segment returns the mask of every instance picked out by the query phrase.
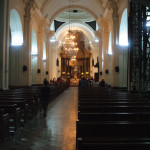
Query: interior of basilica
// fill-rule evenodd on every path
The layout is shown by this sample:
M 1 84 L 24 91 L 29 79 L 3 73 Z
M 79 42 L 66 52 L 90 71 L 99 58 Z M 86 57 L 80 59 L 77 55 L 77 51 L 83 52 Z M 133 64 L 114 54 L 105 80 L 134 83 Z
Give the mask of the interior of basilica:
M 92 118 L 93 114 L 89 117 L 82 117 L 87 110 L 88 104 L 95 109 L 90 108 L 88 113 L 106 113 L 106 111 L 100 112 L 97 107 L 101 107 L 106 104 L 99 105 L 98 99 L 115 99 L 118 104 L 119 98 L 125 100 L 143 98 L 150 98 L 150 90 L 150 0 L 51 0 L 1 0 L 0 4 L 0 100 L 0 149 L 17 150 L 21 149 L 24 150 L 76 150 L 94 150 L 98 150 L 87 142 L 82 135 L 98 137 L 96 132 L 103 132 L 93 126 L 84 127 L 81 120 L 87 121 L 86 118 Z M 47 112 L 47 116 L 45 120 L 41 119 L 40 103 L 39 88 L 43 86 L 43 80 L 46 80 L 51 89 L 51 102 Z M 33 136 L 27 136 L 22 130 L 21 134 L 15 134 L 19 127 L 23 128 L 26 123 L 25 129 Z M 111 147 L 104 147 L 99 144 L 101 150 L 113 149 L 113 145 L 118 139 L 115 142 L 110 139 Z M 91 98 L 95 99 L 95 103 L 88 101 L 82 109 L 83 103 Z M 104 81 L 105 85 L 108 89 L 103 88 L 97 89 L 101 85 L 101 81 Z M 118 133 L 125 129 L 116 124 L 118 128 Z M 139 104 L 134 110 L 128 113 L 138 112 Z M 136 128 L 142 131 L 144 135 L 144 129 L 140 125 Z M 9 144 L 3 142 L 9 137 L 11 137 Z M 109 113 L 116 113 L 114 108 L 110 108 Z M 116 146 L 118 143 L 114 147 L 115 150 L 122 150 L 122 148 Z M 86 80 L 88 85 L 82 85 L 82 80 Z M 130 150 L 128 141 L 124 148 Z M 19 142 L 20 147 L 15 143 L 18 139 L 22 139 Z M 144 150 L 150 149 L 150 143 L 147 148 L 144 144 Z M 93 133 L 87 133 L 92 127 Z M 149 108 L 149 103 L 144 102 L 145 105 Z M 123 104 L 113 105 L 114 107 L 118 107 Z M 52 139 L 47 143 L 45 138 Z M 120 112 L 124 112 L 121 108 L 117 108 Z M 134 149 L 140 149 L 133 144 Z M 21 116 L 18 122 L 19 111 Z M 126 93 L 114 90 L 122 90 Z M 137 96 L 133 98 L 131 93 Z M 68 114 L 64 118 L 62 114 Z M 15 115 L 11 116 L 14 112 L 15 107 Z M 41 129 L 41 133 L 36 131 Z M 68 128 L 65 126 L 68 122 Z M 29 125 L 33 126 L 32 130 Z M 130 120 L 128 116 L 124 116 Z M 79 122 L 75 122 L 78 118 Z M 34 118 L 30 123 L 31 118 Z M 110 142 L 104 141 L 108 144 Z M 124 128 L 129 132 L 131 131 Z
M 2 20 L 1 25 L 1 46 L 0 89 L 8 89 L 11 87 L 30 86 L 36 84 L 42 84 L 46 77 L 48 81 L 62 77 L 64 80 L 76 78 L 80 80 L 82 77 L 95 79 L 97 81 L 105 80 L 107 85 L 114 87 L 127 88 L 131 90 L 133 86 L 142 91 L 149 88 L 149 81 L 145 81 L 144 77 L 138 77 L 140 76 L 149 76 L 149 72 L 145 68 L 148 62 L 142 61 L 143 66 L 137 66 L 141 69 L 134 69 L 139 60 L 141 61 L 142 57 L 140 54 L 143 50 L 139 51 L 139 56 L 130 49 L 133 49 L 130 42 L 135 37 L 136 31 L 130 31 L 134 34 L 130 35 L 129 31 L 135 28 L 128 25 L 136 23 L 137 16 L 130 13 L 131 7 L 130 1 L 126 0 L 106 0 L 88 1 L 88 2 L 77 0 L 54 1 L 46 0 L 34 0 L 36 1 L 24 0 L 21 1 L 13 0 L 1 4 L 1 16 Z M 148 7 L 145 7 L 145 21 L 146 31 L 149 36 L 149 11 Z M 148 58 L 144 58 L 149 60 L 149 50 L 145 50 L 147 51 Z M 139 47 L 144 47 L 142 42 Z M 144 46 L 148 45 L 148 39 Z M 149 2 L 146 1 L 145 3 L 149 6 Z M 135 60 L 137 62 L 131 62 L 131 60 Z M 132 10 L 133 13 L 136 10 Z M 129 20 L 129 15 L 131 19 Z

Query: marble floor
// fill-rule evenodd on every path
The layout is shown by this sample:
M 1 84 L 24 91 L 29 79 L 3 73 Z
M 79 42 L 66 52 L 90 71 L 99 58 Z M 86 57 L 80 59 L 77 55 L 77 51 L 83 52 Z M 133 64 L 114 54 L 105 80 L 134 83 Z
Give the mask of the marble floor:
M 48 117 L 44 118 L 42 113 L 40 113 L 29 123 L 25 126 L 25 128 L 20 131 L 16 134 L 14 138 L 10 138 L 9 140 L 2 144 L 0 144 L 0 150 L 75 150 L 76 142 L 76 131 L 77 109 L 78 87 L 71 87 L 70 88 L 60 95 L 52 102 L 50 104 L 48 109 L 47 116 Z

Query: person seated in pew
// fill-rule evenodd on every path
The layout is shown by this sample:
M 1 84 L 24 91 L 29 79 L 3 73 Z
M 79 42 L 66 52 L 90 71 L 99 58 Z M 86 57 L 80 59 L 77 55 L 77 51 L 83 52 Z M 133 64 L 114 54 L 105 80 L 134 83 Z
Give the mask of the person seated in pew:
M 43 87 L 40 88 L 40 93 L 41 107 L 41 111 L 43 108 L 44 113 L 44 117 L 46 117 L 47 109 L 49 101 L 50 95 L 50 86 L 49 88 L 47 79 L 44 79 L 44 83 Z
M 83 77 L 79 82 L 79 87 L 84 88 L 86 88 L 88 85 L 87 80 Z
M 98 84 L 102 87 L 105 87 L 105 82 L 103 78 L 102 81 Z

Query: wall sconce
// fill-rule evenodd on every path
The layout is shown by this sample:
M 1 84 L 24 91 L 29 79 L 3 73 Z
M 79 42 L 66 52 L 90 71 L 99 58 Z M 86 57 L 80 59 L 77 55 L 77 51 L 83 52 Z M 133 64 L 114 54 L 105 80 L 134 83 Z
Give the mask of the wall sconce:
M 119 72 L 119 66 L 116 66 L 115 69 L 116 72 Z
M 37 73 L 40 73 L 42 71 L 39 69 L 37 69 Z
M 27 66 L 25 65 L 23 65 L 23 71 L 27 71 Z
M 105 69 L 105 73 L 108 74 L 109 73 L 108 68 L 106 71 Z
M 58 57 L 56 61 L 56 66 L 59 66 L 59 62 Z
M 94 59 L 92 59 L 92 66 L 94 66 Z

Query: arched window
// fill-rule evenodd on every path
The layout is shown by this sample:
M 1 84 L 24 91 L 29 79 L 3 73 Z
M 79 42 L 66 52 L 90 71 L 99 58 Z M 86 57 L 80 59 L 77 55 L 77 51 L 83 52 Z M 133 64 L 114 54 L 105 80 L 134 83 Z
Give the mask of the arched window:
M 11 37 L 11 45 L 22 45 L 23 43 L 23 38 L 22 25 L 20 17 L 18 13 L 15 9 L 12 9 L 10 12 L 10 23 Z
M 109 39 L 109 43 L 108 54 L 111 55 L 112 55 L 112 42 L 111 37 L 111 33 L 110 31 Z
M 127 25 L 128 27 L 127 22 L 127 8 L 126 8 L 123 13 L 122 16 L 120 26 L 119 41 L 119 45 L 126 46 L 128 45 L 128 32 Z
M 38 54 L 37 44 L 37 40 L 35 31 L 33 29 L 32 32 L 32 48 L 31 53 L 34 54 Z
M 44 41 L 43 44 L 43 60 L 46 60 L 46 46 Z

